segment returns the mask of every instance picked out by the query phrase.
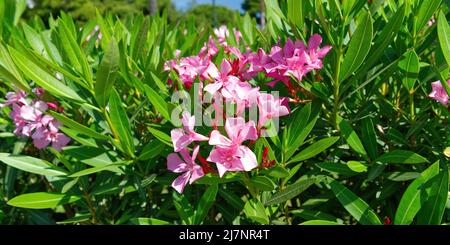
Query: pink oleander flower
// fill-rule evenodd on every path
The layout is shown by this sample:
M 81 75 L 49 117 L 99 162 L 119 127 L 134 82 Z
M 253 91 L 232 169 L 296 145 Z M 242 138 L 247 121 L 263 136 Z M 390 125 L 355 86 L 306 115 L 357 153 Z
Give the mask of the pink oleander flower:
M 221 71 L 219 72 L 218 68 L 212 63 L 211 62 L 205 72 L 209 78 L 214 80 L 214 83 L 211 83 L 205 86 L 204 90 L 208 92 L 213 95 L 214 94 L 223 87 L 225 87 L 229 84 L 242 82 L 236 76 L 232 75 L 231 76 L 232 68 L 232 67 L 230 63 L 225 59 L 224 58 L 221 64 Z
M 432 83 L 432 91 L 429 95 L 429 97 L 437 101 L 443 105 L 445 106 L 448 104 L 449 100 L 449 93 L 448 95 L 445 89 L 442 85 L 440 81 L 436 81 Z M 448 79 L 447 82 L 448 85 L 450 85 L 450 79 Z
M 259 95 L 258 100 L 259 118 L 258 123 L 259 127 L 263 127 L 265 123 L 272 118 L 277 118 L 289 114 L 289 109 L 288 102 L 286 98 L 278 99 L 280 98 L 275 98 L 272 94 L 263 93 Z
M 269 56 L 270 60 L 264 66 L 268 76 L 276 79 L 268 85 L 274 86 L 276 82 L 281 81 L 288 85 L 291 77 L 292 76 L 301 81 L 304 76 L 311 71 L 322 69 L 323 65 L 322 60 L 332 47 L 330 46 L 324 46 L 323 48 L 319 49 L 322 39 L 320 35 L 315 34 L 309 39 L 307 47 L 302 41 L 296 41 L 295 44 L 292 40 L 288 39 L 284 47 L 276 46 L 272 47 Z
M 199 147 L 198 145 L 193 148 L 192 158 L 189 154 L 188 150 L 184 148 L 184 149 L 180 150 L 179 154 L 174 153 L 169 154 L 167 158 L 167 168 L 171 171 L 177 173 L 184 173 L 178 177 L 173 181 L 172 186 L 175 190 L 181 194 L 184 190 L 187 183 L 191 184 L 198 179 L 205 175 L 201 166 L 195 163 L 199 151 Z M 181 155 L 181 159 L 179 155 Z
M 257 133 L 255 125 L 253 121 L 246 123 L 244 118 L 240 117 L 236 118 L 227 118 L 225 125 L 225 131 L 227 132 L 228 138 L 224 136 L 217 130 L 212 131 L 209 142 L 209 144 L 216 147 L 211 151 L 207 160 L 216 163 L 219 175 L 221 178 L 227 171 L 250 171 L 258 166 L 257 160 L 255 154 L 246 146 L 242 145 L 243 142 L 247 140 L 257 140 Z
M 178 128 L 171 130 L 171 138 L 173 143 L 174 149 L 175 152 L 179 152 L 181 150 L 185 148 L 191 143 L 195 141 L 207 141 L 209 138 L 200 134 L 199 134 L 194 131 L 195 121 L 195 116 L 191 116 L 189 112 L 185 111 L 182 114 L 182 120 L 183 128 Z
M 218 39 L 219 43 L 222 45 L 226 45 L 226 39 L 229 35 L 229 31 L 227 27 L 228 26 L 223 25 L 218 28 L 216 28 L 214 29 L 214 33 Z
M 204 72 L 210 63 L 209 59 L 201 56 L 189 56 L 191 57 L 181 58 L 179 63 L 175 60 L 167 61 L 165 65 L 164 70 L 168 71 L 172 69 L 176 71 L 180 79 L 188 90 L 196 78 L 200 75 L 202 79 L 204 76 Z
M 61 152 L 61 148 L 68 144 L 70 142 L 70 138 L 63 134 L 59 132 L 59 126 L 61 125 L 59 121 L 53 120 L 48 123 L 47 127 L 40 127 L 36 129 L 32 136 L 34 145 L 39 149 L 47 147 L 50 143 L 54 149 Z
M 0 103 L 0 107 L 4 107 L 9 106 L 14 104 L 27 105 L 28 103 L 26 99 L 27 93 L 21 90 L 20 90 L 16 92 L 8 92 L 6 95 L 6 99 L 7 99 L 6 103 Z

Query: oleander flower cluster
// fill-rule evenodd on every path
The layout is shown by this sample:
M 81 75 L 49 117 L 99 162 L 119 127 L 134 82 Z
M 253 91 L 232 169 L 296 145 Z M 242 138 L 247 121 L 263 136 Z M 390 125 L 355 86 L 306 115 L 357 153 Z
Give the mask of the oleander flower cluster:
M 207 127 L 207 134 L 201 134 L 196 131 L 196 117 L 186 110 L 181 113 L 182 128 L 176 128 L 171 131 L 171 137 L 174 149 L 174 153 L 169 154 L 167 158 L 167 166 L 170 171 L 181 174 L 172 182 L 172 187 L 181 194 L 187 184 L 191 184 L 208 173 L 217 174 L 222 177 L 228 172 L 250 171 L 258 167 L 257 157 L 251 148 L 259 138 L 265 136 L 266 131 L 275 124 L 272 121 L 290 113 L 289 98 L 280 98 L 275 95 L 261 91 L 259 86 L 255 86 L 249 82 L 262 73 L 273 80 L 266 85 L 272 86 L 279 81 L 289 85 L 292 78 L 300 81 L 308 73 L 322 68 L 322 60 L 331 48 L 331 46 L 319 47 L 322 41 L 321 37 L 316 34 L 311 37 L 307 46 L 301 41 L 293 41 L 289 39 L 283 47 L 275 45 L 267 55 L 262 48 L 253 53 L 248 47 L 245 52 L 241 52 L 239 48 L 228 45 L 226 39 L 229 35 L 229 31 L 224 27 L 214 30 L 218 40 L 211 36 L 197 55 L 179 58 L 180 52 L 176 52 L 175 59 L 167 61 L 165 65 L 165 71 L 175 71 L 176 77 L 171 77 L 169 84 L 177 80 L 181 82 L 185 89 L 189 90 L 194 83 L 198 82 L 200 86 L 198 93 L 201 97 L 202 109 L 209 103 L 213 109 L 213 117 L 211 126 Z M 267 148 L 264 153 L 262 166 L 273 166 L 273 161 L 267 159 Z M 218 66 L 213 62 L 213 58 L 219 53 L 221 48 L 224 54 Z M 222 102 L 234 106 L 233 112 L 229 113 L 222 107 Z M 240 42 L 240 35 L 238 31 L 234 30 L 235 41 Z M 256 112 L 257 118 L 246 117 L 251 111 Z M 211 167 L 210 163 L 215 164 L 215 168 Z M 213 99 L 207 101 L 208 96 Z
M 15 126 L 14 132 L 17 136 L 24 137 L 30 137 L 33 141 L 34 146 L 39 149 L 43 149 L 49 145 L 58 151 L 70 142 L 70 138 L 59 131 L 61 123 L 53 117 L 47 114 L 46 115 L 47 110 L 53 110 L 61 112 L 64 108 L 62 106 L 58 106 L 57 102 L 44 102 L 45 92 L 43 88 L 34 88 L 33 92 L 36 98 L 32 100 L 25 91 L 19 90 L 15 92 L 8 92 L 6 95 L 7 102 L 0 104 L 0 107 L 10 107 L 11 109 L 10 116 Z

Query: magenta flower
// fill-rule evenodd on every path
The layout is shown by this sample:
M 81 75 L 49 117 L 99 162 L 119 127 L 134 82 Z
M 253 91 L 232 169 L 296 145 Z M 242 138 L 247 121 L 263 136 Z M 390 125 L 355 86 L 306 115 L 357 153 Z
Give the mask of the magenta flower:
M 444 87 L 442 85 L 440 81 L 436 81 L 432 83 L 432 91 L 429 95 L 429 97 L 437 101 L 443 105 L 445 106 L 448 104 L 449 100 L 449 96 L 446 91 Z M 448 85 L 450 85 L 450 79 L 448 79 L 447 82 Z
M 167 168 L 171 171 L 177 173 L 184 173 L 178 177 L 173 181 L 172 186 L 177 192 L 182 193 L 187 183 L 191 184 L 198 179 L 205 175 L 201 166 L 195 163 L 195 159 L 196 159 L 199 151 L 199 147 L 198 145 L 194 147 L 193 152 L 191 158 L 187 149 L 183 149 L 179 152 L 182 158 L 176 153 L 172 153 L 168 155 L 167 160 Z
M 16 92 L 8 92 L 6 95 L 6 99 L 7 99 L 6 103 L 0 103 L 0 107 L 10 106 L 11 105 L 16 104 L 25 105 L 29 103 L 26 101 L 26 97 L 27 95 L 25 91 L 20 90 Z
M 204 90 L 208 92 L 213 95 L 214 94 L 223 87 L 227 86 L 229 84 L 234 83 L 238 83 L 241 81 L 235 76 L 231 75 L 232 67 L 230 63 L 225 59 L 224 58 L 221 64 L 221 69 L 220 73 L 216 66 L 212 63 L 211 62 L 205 72 L 209 77 L 210 79 L 214 79 L 215 82 L 207 85 L 205 86 Z
M 209 138 L 200 134 L 199 134 L 194 131 L 195 121 L 195 116 L 191 116 L 189 112 L 185 111 L 182 114 L 182 120 L 183 128 L 178 128 L 171 130 L 171 137 L 173 144 L 175 153 L 176 152 L 178 152 L 184 148 L 185 148 L 191 143 L 195 141 L 207 141 Z
M 56 121 L 57 120 L 53 120 L 48 123 L 47 127 L 40 127 L 36 129 L 32 136 L 34 145 L 39 149 L 42 149 L 46 147 L 50 144 L 51 144 L 54 149 L 58 151 L 70 142 L 70 138 L 65 135 L 64 134 L 59 132 L 59 130 L 60 122 Z
M 217 130 L 212 131 L 209 142 L 209 144 L 216 147 L 211 152 L 207 160 L 216 163 L 220 178 L 228 171 L 249 171 L 258 166 L 257 160 L 255 154 L 246 146 L 242 145 L 243 142 L 247 140 L 257 140 L 257 133 L 255 125 L 253 121 L 246 123 L 244 118 L 240 117 L 236 118 L 227 118 L 225 125 L 225 130 L 227 133 L 229 138 L 225 137 Z
M 269 83 L 270 86 L 274 86 L 276 82 L 281 81 L 288 85 L 291 76 L 295 77 L 297 80 L 301 81 L 304 76 L 311 71 L 322 69 L 323 65 L 322 60 L 332 47 L 330 46 L 326 46 L 320 49 L 319 49 L 322 39 L 320 35 L 315 34 L 309 39 L 307 47 L 302 41 L 296 41 L 295 44 L 292 40 L 288 39 L 284 47 L 277 46 L 273 46 L 268 56 L 270 59 L 264 66 L 268 76 L 276 79 L 271 83 Z
M 270 94 L 265 93 L 260 95 L 258 98 L 259 117 L 259 121 L 258 123 L 259 127 L 263 127 L 265 123 L 272 118 L 276 118 L 289 114 L 289 110 L 288 101 L 284 98 L 282 99 L 276 98 Z

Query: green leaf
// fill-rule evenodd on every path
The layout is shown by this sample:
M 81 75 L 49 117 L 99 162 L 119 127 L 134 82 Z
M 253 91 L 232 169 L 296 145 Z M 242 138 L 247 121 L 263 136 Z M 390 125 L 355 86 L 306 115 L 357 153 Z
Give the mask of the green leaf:
M 444 13 L 440 11 L 438 19 L 437 26 L 438 37 L 441 49 L 448 66 L 450 66 L 450 27 L 448 23 Z
M 307 104 L 299 113 L 298 111 L 293 121 L 297 123 L 290 124 L 288 132 L 289 132 L 289 139 L 287 149 L 285 156 L 286 160 L 289 160 L 301 145 L 303 145 L 304 141 L 307 137 L 315 125 L 321 111 L 319 110 L 311 115 L 312 107 L 311 109 L 311 104 Z
M 314 184 L 316 180 L 315 178 L 309 178 L 307 179 L 303 179 L 296 182 L 295 183 L 288 186 L 284 189 L 279 191 L 266 201 L 265 204 L 266 206 L 271 205 L 282 203 L 287 201 L 297 196 Z
M 58 224 L 69 224 L 78 223 L 89 220 L 91 218 L 91 214 L 89 213 L 85 214 L 76 214 L 74 217 L 67 219 L 63 221 L 55 222 Z
M 310 221 L 306 221 L 300 224 L 301 225 L 343 225 L 341 224 L 336 222 L 325 220 L 308 220 Z
M 235 194 L 232 190 L 224 189 L 219 189 L 219 195 L 226 201 L 227 205 L 230 205 L 235 209 L 239 211 L 241 211 L 244 207 L 245 204 L 239 196 Z
M 310 146 L 306 148 L 292 158 L 289 162 L 290 163 L 303 161 L 311 158 L 324 151 L 331 146 L 337 141 L 338 141 L 340 137 L 334 136 L 336 137 L 331 137 L 319 140 Z
M 382 224 L 375 212 L 370 208 L 368 204 L 348 189 L 337 181 L 334 180 L 330 183 L 331 189 L 336 196 L 339 201 L 344 207 L 360 224 L 367 225 L 375 225 Z
M 92 129 L 85 126 L 63 115 L 53 111 L 50 111 L 51 115 L 61 122 L 64 126 L 82 134 L 93 138 L 104 140 L 108 140 L 110 138 L 109 137 L 103 134 L 97 132 Z
M 138 55 L 141 56 L 143 55 L 143 52 L 147 38 L 149 27 L 149 19 L 148 17 L 144 17 L 144 21 L 140 29 L 135 38 L 132 52 L 132 56 L 134 60 L 137 60 Z
M 164 150 L 166 146 L 159 141 L 157 140 L 151 140 L 142 150 L 139 156 L 139 160 L 148 160 L 156 157 Z
M 118 93 L 114 89 L 110 97 L 110 101 L 109 105 L 110 109 L 110 113 L 113 129 L 117 134 L 122 145 L 124 149 L 126 149 L 128 155 L 133 156 L 134 154 L 134 144 L 132 135 L 131 130 L 132 132 L 129 122 L 125 109 L 123 108 L 121 100 Z
M 115 163 L 115 164 L 103 166 L 94 167 L 85 169 L 74 173 L 68 176 L 74 178 L 78 177 L 92 174 L 100 172 L 105 170 L 109 170 L 115 172 L 117 171 L 117 166 L 119 166 L 122 164 Z
M 429 0 L 427 1 L 422 1 L 417 14 L 414 19 L 415 21 L 415 33 L 418 33 L 426 24 L 430 19 L 434 13 L 438 8 L 441 2 L 441 0 Z
M 161 131 L 156 129 L 157 128 L 149 127 L 148 129 L 153 136 L 161 142 L 171 147 L 173 147 L 171 137 L 167 134 Z
M 287 10 L 288 10 L 287 17 L 290 22 L 294 24 L 299 28 L 303 28 L 304 24 L 303 9 L 303 3 L 302 1 L 294 0 L 288 0 L 287 3 L 288 3 Z
M 421 176 L 421 173 L 415 172 L 390 172 L 392 173 L 387 173 L 387 174 L 386 178 L 392 181 L 406 181 L 410 180 L 415 179 Z
M 363 19 L 360 23 L 355 31 L 350 40 L 349 45 L 344 58 L 340 72 L 339 80 L 341 81 L 345 79 L 358 69 L 364 61 L 370 49 L 371 45 L 373 32 L 373 28 L 372 19 L 369 13 L 365 13 Z
M 32 58 L 29 57 L 13 48 L 9 47 L 10 52 L 12 57 L 14 61 L 18 67 L 27 77 L 35 82 L 50 93 L 59 96 L 74 100 L 79 102 L 83 102 L 83 99 L 73 90 L 58 80 L 52 75 L 47 71 L 43 70 L 40 66 L 34 63 Z
M 101 61 L 96 75 L 95 92 L 95 97 L 97 102 L 101 107 L 105 107 L 109 99 L 109 96 L 112 92 L 113 86 L 116 79 L 117 74 L 119 67 L 120 54 L 118 46 L 116 41 L 114 37 L 112 37 L 108 45 L 104 55 Z
M 82 197 L 76 196 L 57 193 L 35 192 L 37 193 L 32 193 L 24 194 L 17 196 L 10 200 L 7 204 L 12 206 L 24 208 L 37 209 L 55 208 L 57 206 L 78 201 Z
M 428 160 L 420 155 L 416 153 L 410 151 L 402 150 L 395 150 L 390 152 L 389 152 L 382 155 L 377 159 L 375 160 L 377 161 L 385 163 L 396 164 L 415 164 L 428 162 Z
M 340 131 L 343 136 L 350 147 L 356 152 L 364 156 L 368 156 L 364 148 L 360 139 L 349 123 L 346 120 L 339 117 L 338 120 Z
M 425 183 L 431 179 L 439 173 L 439 160 L 429 167 L 423 172 L 421 176 L 416 179 L 411 183 L 403 194 L 398 207 L 395 215 L 394 224 L 401 225 L 411 224 L 418 211 L 420 210 L 422 206 L 430 189 L 425 187 Z
M 205 192 L 200 199 L 196 211 L 194 212 L 193 223 L 195 225 L 199 225 L 205 218 L 213 204 L 216 198 L 216 197 L 218 190 L 218 185 L 212 185 L 207 188 Z
M 139 217 L 141 218 L 134 218 L 130 219 L 130 221 L 132 224 L 141 225 L 167 225 L 171 224 L 170 222 L 154 218 L 145 218 Z
M 245 204 L 244 208 L 244 212 L 246 215 L 246 217 L 257 222 L 261 224 L 269 224 L 269 218 L 266 213 L 265 209 L 263 205 L 260 201 L 252 199 Z
M 284 178 L 288 176 L 289 176 L 289 171 L 284 168 L 280 166 L 275 166 L 271 168 L 270 168 L 268 172 L 269 175 L 276 178 Z
M 415 52 L 414 50 L 408 50 L 402 57 L 402 58 L 398 64 L 398 66 L 403 73 L 402 82 L 406 89 L 411 93 L 412 93 L 414 89 L 414 85 L 419 73 L 420 69 L 419 62 L 419 58 Z
M 322 162 L 324 163 L 320 163 L 316 164 L 318 167 L 326 171 L 333 173 L 341 174 L 347 176 L 351 176 L 357 174 L 349 168 L 346 164 L 344 164 L 333 162 Z
M 445 167 L 441 173 L 432 179 L 432 185 L 430 195 L 417 215 L 417 224 L 436 225 L 440 225 L 443 217 L 446 205 L 447 200 L 449 195 L 448 193 L 449 189 L 449 176 L 448 169 Z
M 378 147 L 376 134 L 375 132 L 373 123 L 371 118 L 365 118 L 362 122 L 362 136 L 364 140 L 363 143 L 371 159 L 375 159 L 378 155 Z
M 32 173 L 48 176 L 65 176 L 68 174 L 64 170 L 44 160 L 27 156 L 16 155 L 12 155 L 8 153 L 0 153 L 0 161 L 1 161 L 8 165 L 21 170 Z
M 367 170 L 367 166 L 358 161 L 349 161 L 347 164 L 348 167 L 355 172 L 361 173 L 362 172 L 366 172 Z
M 147 97 L 155 108 L 157 112 L 159 112 L 163 117 L 169 121 L 171 120 L 169 111 L 168 106 L 168 105 L 161 96 L 150 87 L 148 85 L 144 85 L 146 96 L 147 94 Z
M 251 179 L 251 183 L 253 184 L 256 189 L 263 191 L 272 191 L 276 186 L 274 182 L 270 179 L 268 177 L 262 176 L 256 176 Z
M 179 216 L 184 224 L 191 225 L 192 223 L 194 212 L 193 208 L 184 195 L 177 193 L 179 192 L 174 191 L 173 194 L 173 202 Z

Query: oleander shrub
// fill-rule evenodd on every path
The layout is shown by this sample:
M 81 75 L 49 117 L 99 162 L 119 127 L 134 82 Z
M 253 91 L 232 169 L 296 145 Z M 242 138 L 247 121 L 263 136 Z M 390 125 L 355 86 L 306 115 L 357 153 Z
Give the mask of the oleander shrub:
M 249 15 L 235 16 L 230 24 L 214 27 L 192 17 L 175 23 L 169 22 L 167 14 L 151 16 L 137 15 L 122 17 L 98 13 L 91 21 L 80 23 L 65 13 L 45 19 L 21 19 L 25 1 L 0 0 L 0 198 L 0 224 L 354 224 L 447 224 L 450 220 L 449 178 L 450 130 L 448 123 L 450 84 L 449 76 L 450 52 L 449 2 L 438 0 L 421 1 L 417 0 L 347 0 L 266 1 L 266 26 L 260 26 Z

